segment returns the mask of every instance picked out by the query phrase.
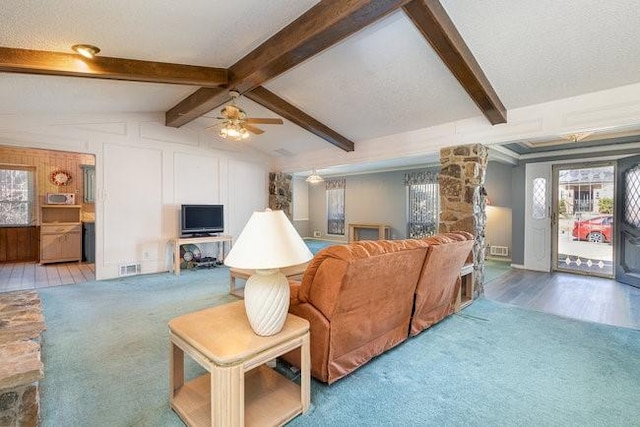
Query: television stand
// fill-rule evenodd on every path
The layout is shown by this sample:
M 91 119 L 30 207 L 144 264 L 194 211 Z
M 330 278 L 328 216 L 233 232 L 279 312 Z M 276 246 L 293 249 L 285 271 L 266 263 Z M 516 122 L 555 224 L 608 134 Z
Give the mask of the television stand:
M 206 235 L 208 236 L 192 237 L 180 237 L 172 239 L 173 251 L 173 271 L 175 275 L 180 276 L 180 246 L 186 244 L 218 243 L 218 253 L 217 260 L 224 261 L 225 255 L 225 243 L 228 243 L 228 250 L 230 251 L 232 244 L 232 236 L 228 235 L 214 235 L 216 236 Z

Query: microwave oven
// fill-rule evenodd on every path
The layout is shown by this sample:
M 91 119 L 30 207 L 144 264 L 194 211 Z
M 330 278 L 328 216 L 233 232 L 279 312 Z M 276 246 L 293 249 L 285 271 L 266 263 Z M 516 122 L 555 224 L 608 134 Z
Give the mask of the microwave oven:
M 46 193 L 46 203 L 56 205 L 75 205 L 75 193 Z

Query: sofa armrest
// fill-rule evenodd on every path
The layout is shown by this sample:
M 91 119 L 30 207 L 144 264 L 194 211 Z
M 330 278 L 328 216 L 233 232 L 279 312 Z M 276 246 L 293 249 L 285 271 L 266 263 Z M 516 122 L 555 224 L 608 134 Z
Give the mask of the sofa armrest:
M 297 305 L 302 303 L 299 298 L 300 294 L 301 282 L 299 281 L 289 279 L 290 297 L 290 306 Z

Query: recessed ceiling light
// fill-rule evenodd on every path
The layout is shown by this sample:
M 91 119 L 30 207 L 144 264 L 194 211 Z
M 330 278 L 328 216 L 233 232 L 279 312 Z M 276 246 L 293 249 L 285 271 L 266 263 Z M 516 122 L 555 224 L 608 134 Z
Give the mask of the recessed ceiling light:
M 72 51 L 73 50 L 79 54 L 89 59 L 93 59 L 95 55 L 99 53 L 100 49 L 97 47 L 92 45 L 84 44 L 77 44 L 73 46 L 72 47 Z

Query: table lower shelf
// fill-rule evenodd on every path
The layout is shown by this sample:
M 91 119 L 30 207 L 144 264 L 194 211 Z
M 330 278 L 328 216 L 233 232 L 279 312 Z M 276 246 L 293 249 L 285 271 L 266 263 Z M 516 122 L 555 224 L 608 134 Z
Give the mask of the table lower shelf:
M 301 394 L 300 386 L 294 383 L 263 364 L 245 374 L 245 426 L 281 425 L 302 413 Z M 211 397 L 210 374 L 207 373 L 183 385 L 176 393 L 171 402 L 171 406 L 189 426 L 211 426 Z

